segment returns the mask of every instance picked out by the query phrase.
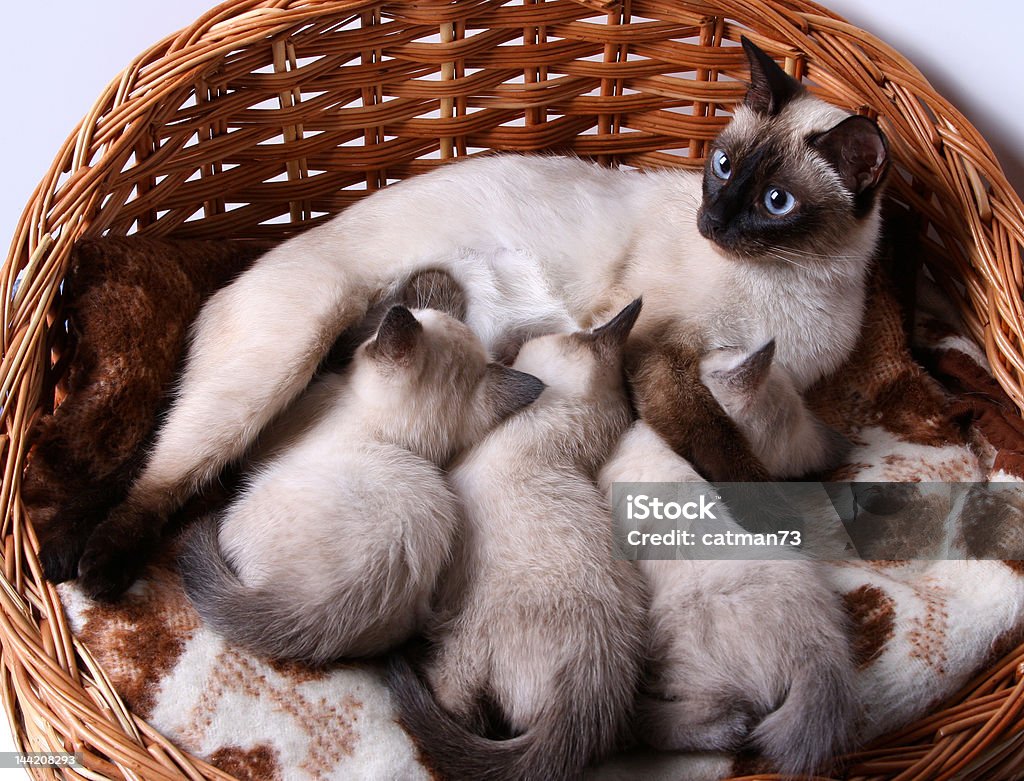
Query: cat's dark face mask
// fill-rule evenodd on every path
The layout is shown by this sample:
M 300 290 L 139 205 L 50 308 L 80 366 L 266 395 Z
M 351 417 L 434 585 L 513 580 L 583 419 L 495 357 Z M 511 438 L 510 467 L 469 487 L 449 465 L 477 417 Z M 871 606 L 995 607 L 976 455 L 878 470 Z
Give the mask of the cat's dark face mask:
M 827 219 L 832 212 L 843 207 L 841 200 L 815 190 L 813 182 L 803 182 L 785 149 L 769 140 L 751 143 L 746 139 L 721 138 L 709 156 L 704 177 L 702 203 L 696 226 L 703 237 L 713 242 L 728 254 L 740 257 L 785 257 L 795 251 L 807 252 L 806 247 L 828 226 Z
M 830 261 L 841 255 L 858 223 L 872 213 L 888 167 L 888 145 L 875 122 L 865 117 L 847 117 L 823 132 L 809 131 L 806 116 L 815 110 L 809 99 L 800 108 L 807 90 L 747 39 L 742 40 L 751 66 L 751 85 L 736 118 L 714 143 L 705 163 L 702 204 L 697 216 L 697 230 L 728 256 L 783 262 L 798 266 Z

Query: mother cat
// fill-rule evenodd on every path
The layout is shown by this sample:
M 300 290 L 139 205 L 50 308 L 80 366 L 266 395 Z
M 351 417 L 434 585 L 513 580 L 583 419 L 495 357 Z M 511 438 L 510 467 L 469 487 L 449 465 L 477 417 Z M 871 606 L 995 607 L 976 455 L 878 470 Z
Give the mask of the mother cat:
M 93 533 L 80 560 L 79 573 L 85 591 L 100 598 L 116 598 L 133 580 L 157 542 L 166 516 L 230 462 L 242 456 L 261 430 L 307 386 L 319 363 L 339 334 L 356 324 L 371 305 L 416 271 L 435 267 L 449 272 L 467 293 L 469 323 L 493 352 L 509 355 L 530 335 L 590 327 L 642 293 L 646 308 L 636 330 L 641 339 L 668 325 L 684 329 L 705 347 L 757 345 L 775 338 L 778 361 L 803 389 L 840 365 L 855 344 L 862 316 L 865 271 L 879 235 L 878 197 L 888 164 L 887 144 L 875 123 L 815 99 L 761 50 L 745 39 L 752 83 L 732 122 L 715 141 L 703 175 L 682 171 L 624 172 L 565 157 L 492 156 L 447 166 L 372 195 L 327 223 L 280 245 L 207 303 L 196 324 L 180 386 L 145 467 L 125 500 Z

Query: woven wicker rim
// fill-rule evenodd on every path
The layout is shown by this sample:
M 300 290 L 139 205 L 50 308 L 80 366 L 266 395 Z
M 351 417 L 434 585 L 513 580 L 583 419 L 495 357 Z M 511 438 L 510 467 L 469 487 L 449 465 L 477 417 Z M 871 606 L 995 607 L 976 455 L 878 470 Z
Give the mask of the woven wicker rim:
M 745 33 L 829 100 L 880 118 L 899 166 L 890 190 L 922 215 L 921 233 L 936 256 L 927 269 L 958 305 L 971 335 L 985 348 L 996 377 L 1018 407 L 1024 408 L 1024 305 L 1021 300 L 1024 209 L 983 138 L 904 58 L 880 41 L 807 0 L 684 2 L 673 0 L 529 0 L 515 5 L 497 0 L 362 2 L 237 0 L 222 4 L 138 56 L 106 89 L 60 150 L 25 209 L 0 276 L 4 305 L 1 379 L 4 535 L 0 606 L 4 706 L 23 750 L 80 750 L 88 778 L 230 778 L 177 749 L 127 709 L 98 665 L 68 630 L 55 590 L 41 578 L 35 539 L 20 502 L 20 474 L 31 424 L 53 401 L 54 361 L 59 359 L 60 285 L 72 245 L 79 237 L 133 232 L 184 237 L 284 237 L 382 186 L 479 149 L 568 149 L 610 163 L 645 166 L 695 166 L 726 119 L 720 110 L 742 98 L 745 61 L 733 44 Z M 849 759 L 851 777 L 876 779 L 1014 778 L 1024 766 L 1024 650 L 1021 645 L 968 685 L 941 710 Z

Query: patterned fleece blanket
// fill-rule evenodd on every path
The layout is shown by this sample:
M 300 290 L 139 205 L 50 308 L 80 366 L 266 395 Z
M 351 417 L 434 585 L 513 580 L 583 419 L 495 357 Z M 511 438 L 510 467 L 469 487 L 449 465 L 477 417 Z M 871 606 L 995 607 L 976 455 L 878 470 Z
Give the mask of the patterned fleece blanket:
M 230 647 L 202 625 L 186 599 L 172 565 L 156 565 L 117 606 L 93 604 L 68 583 L 60 589 L 72 627 L 108 673 L 130 707 L 178 745 L 243 779 L 415 779 L 431 777 L 411 741 L 395 721 L 377 663 L 344 663 L 320 671 L 265 661 Z M 983 353 L 963 334 L 953 309 L 927 285 L 919 291 L 912 352 L 906 341 L 900 310 L 887 287 L 875 281 L 864 335 L 848 367 L 813 391 L 811 403 L 822 418 L 845 433 L 855 445 L 848 462 L 833 478 L 862 481 L 1019 481 L 1024 479 L 1024 424 L 989 373 Z M 851 617 L 863 718 L 859 730 L 866 741 L 930 711 L 1024 638 L 1024 572 L 1020 562 L 986 561 L 846 561 L 827 565 Z M 722 755 L 676 755 L 638 752 L 613 757 L 592 773 L 597 779 L 717 779 L 751 770 L 748 760 Z M 980 516 L 981 523 L 1002 523 L 1010 534 L 1024 528 L 1018 508 Z M 924 528 L 921 534 L 947 533 L 961 540 L 972 530 Z

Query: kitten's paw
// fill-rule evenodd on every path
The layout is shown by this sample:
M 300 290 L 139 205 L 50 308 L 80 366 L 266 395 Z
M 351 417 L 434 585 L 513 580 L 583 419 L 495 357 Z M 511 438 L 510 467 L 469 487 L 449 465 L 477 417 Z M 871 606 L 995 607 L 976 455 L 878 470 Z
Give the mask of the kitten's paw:
M 116 601 L 135 581 L 147 563 L 159 540 L 160 518 L 121 507 L 117 510 L 92 533 L 78 566 L 79 585 L 85 594 L 99 601 Z

